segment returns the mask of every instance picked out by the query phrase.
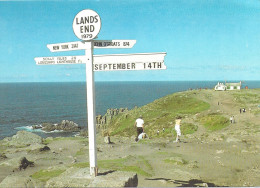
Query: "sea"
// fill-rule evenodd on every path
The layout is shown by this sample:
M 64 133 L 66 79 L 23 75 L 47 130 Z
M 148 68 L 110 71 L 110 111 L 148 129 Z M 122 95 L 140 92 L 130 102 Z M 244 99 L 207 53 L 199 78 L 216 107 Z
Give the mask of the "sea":
M 18 130 L 25 130 L 33 132 L 43 137 L 71 136 L 77 133 L 57 132 L 46 133 L 40 130 L 33 130 L 32 125 L 39 125 L 45 122 L 58 123 L 64 120 L 69 120 L 74 122 L 83 127 L 87 128 L 86 95 L 86 82 L 41 83 L 0 83 L 0 139 L 14 135 Z M 104 115 L 109 108 L 126 108 L 131 109 L 136 106 L 140 107 L 154 101 L 154 100 L 173 93 L 187 90 L 204 88 L 213 89 L 218 81 L 172 81 L 168 82 L 95 82 L 96 114 Z M 260 88 L 260 81 L 246 81 L 242 83 L 242 87 L 248 86 L 248 88 Z

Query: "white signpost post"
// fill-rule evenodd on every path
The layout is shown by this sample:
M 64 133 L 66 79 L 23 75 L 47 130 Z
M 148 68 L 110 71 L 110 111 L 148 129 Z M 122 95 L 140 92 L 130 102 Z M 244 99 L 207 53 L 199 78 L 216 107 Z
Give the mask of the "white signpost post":
M 51 52 L 59 52 L 77 50 L 85 50 L 85 56 L 70 56 L 48 57 L 36 57 L 35 60 L 37 65 L 77 64 L 86 64 L 86 71 L 87 103 L 88 130 L 89 144 L 90 175 L 97 176 L 98 171 L 97 164 L 96 131 L 95 96 L 94 71 L 105 71 L 140 70 L 155 70 L 166 69 L 164 62 L 165 52 L 153 53 L 122 54 L 98 55 L 93 55 L 93 48 L 132 48 L 136 42 L 136 40 L 94 40 L 97 36 L 101 28 L 101 20 L 99 15 L 95 11 L 88 9 L 79 12 L 75 17 L 73 23 L 73 30 L 75 34 L 81 41 L 63 43 L 53 44 L 48 44 L 47 46 Z

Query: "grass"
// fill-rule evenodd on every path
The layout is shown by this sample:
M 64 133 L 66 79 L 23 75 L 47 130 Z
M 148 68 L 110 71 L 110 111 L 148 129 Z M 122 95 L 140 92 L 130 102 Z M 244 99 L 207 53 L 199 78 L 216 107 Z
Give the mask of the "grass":
M 188 164 L 188 161 L 183 159 L 178 160 L 170 159 L 164 159 L 164 162 L 167 163 L 178 165 L 183 165 Z
M 110 125 L 107 126 L 111 128 L 111 135 L 129 136 L 129 137 L 136 134 L 136 129 L 134 125 L 135 120 L 141 115 L 142 115 L 145 122 L 145 131 L 149 137 L 159 137 L 172 136 L 174 130 L 175 118 L 178 114 L 183 117 L 187 116 L 188 117 L 192 115 L 209 109 L 210 105 L 205 102 L 195 98 L 192 92 L 186 91 L 188 92 L 175 93 L 159 99 L 153 102 L 142 107 L 131 110 L 127 113 L 127 118 L 123 115 L 119 115 L 113 119 Z M 196 126 L 191 124 L 187 124 L 183 126 L 183 134 L 191 134 L 197 130 Z M 161 134 L 157 135 L 157 129 L 162 133 L 163 127 L 166 130 Z
M 66 170 L 60 169 L 56 169 L 58 170 L 41 170 L 37 172 L 30 176 L 34 179 L 35 179 L 45 182 L 52 178 L 59 176 L 59 175 L 65 171 Z
M 214 114 L 209 114 L 204 116 L 199 119 L 199 122 L 204 125 L 207 129 L 211 131 L 215 131 L 220 130 L 228 126 L 229 124 L 229 119 L 219 114 L 212 113 Z
M 49 137 L 43 140 L 43 144 L 47 144 L 45 145 L 52 143 L 50 142 L 59 141 L 69 140 L 84 141 L 88 141 L 88 140 L 87 138 L 79 137 L 60 137 L 52 138 Z
M 147 160 L 142 156 L 138 157 L 128 156 L 127 157 L 118 159 L 103 160 L 99 160 L 98 163 L 98 167 L 100 168 L 112 170 L 125 171 L 135 172 L 139 175 L 146 176 L 144 177 L 148 177 L 152 176 L 153 169 L 151 165 L 148 160 Z M 75 167 L 81 168 L 85 168 L 89 167 L 89 163 L 77 163 L 72 165 Z
M 80 150 L 76 152 L 75 156 L 87 155 L 87 150 L 85 148 L 81 148 Z

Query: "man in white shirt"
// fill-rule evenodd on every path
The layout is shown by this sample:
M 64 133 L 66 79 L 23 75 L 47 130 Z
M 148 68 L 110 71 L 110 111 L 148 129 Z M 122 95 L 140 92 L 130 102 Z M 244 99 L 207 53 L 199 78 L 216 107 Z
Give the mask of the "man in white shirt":
M 136 118 L 135 125 L 134 125 L 137 129 L 137 136 L 135 140 L 138 141 L 138 136 L 142 133 L 144 132 L 144 119 L 143 121 L 142 116 L 140 116 L 137 120 Z

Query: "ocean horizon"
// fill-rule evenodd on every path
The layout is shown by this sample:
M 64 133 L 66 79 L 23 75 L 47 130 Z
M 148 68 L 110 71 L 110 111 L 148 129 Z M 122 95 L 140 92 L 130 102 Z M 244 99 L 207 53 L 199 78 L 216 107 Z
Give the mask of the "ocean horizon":
M 26 130 L 30 131 L 31 125 L 38 125 L 45 122 L 58 123 L 64 120 L 69 120 L 74 122 L 83 127 L 87 127 L 86 96 L 86 82 L 18 82 L 16 83 L 0 83 L 0 139 L 14 135 L 19 130 Z M 131 109 L 137 106 L 139 107 L 147 104 L 157 99 L 176 92 L 187 91 L 185 90 L 203 88 L 213 89 L 218 81 L 171 81 L 131 82 L 95 82 L 96 110 L 96 115 L 104 115 L 109 108 L 126 108 Z M 242 88 L 248 87 L 249 89 L 254 88 L 260 88 L 260 81 L 242 81 Z M 73 134 L 62 132 L 46 133 L 37 131 L 36 133 L 43 137 L 54 136 L 70 136 Z M 237 81 L 228 81 L 231 82 L 239 82 Z

